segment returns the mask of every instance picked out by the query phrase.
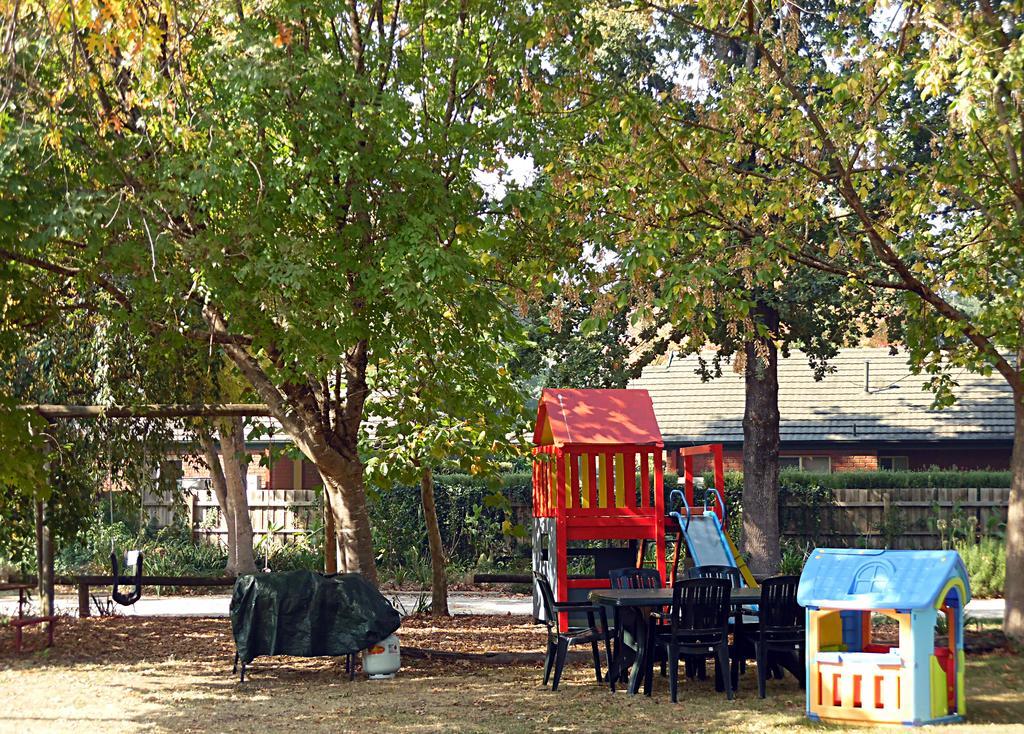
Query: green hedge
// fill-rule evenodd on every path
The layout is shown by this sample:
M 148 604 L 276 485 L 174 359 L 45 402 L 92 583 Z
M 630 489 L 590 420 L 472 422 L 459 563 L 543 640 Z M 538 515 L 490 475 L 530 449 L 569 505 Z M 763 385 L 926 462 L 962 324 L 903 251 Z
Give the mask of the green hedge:
M 809 473 L 796 470 L 785 470 L 780 473 L 780 488 L 816 486 L 832 489 L 857 488 L 914 488 L 918 487 L 941 488 L 1009 488 L 1011 480 L 1010 471 L 975 470 L 971 471 L 947 470 L 923 471 L 857 471 L 826 474 Z M 727 494 L 742 490 L 742 472 L 726 472 L 725 477 Z M 665 485 L 667 491 L 676 486 L 676 474 L 666 474 Z M 713 486 L 713 473 L 707 471 L 704 475 L 706 486 Z
M 924 471 L 866 471 L 840 472 L 829 474 L 817 474 L 788 470 L 780 473 L 780 484 L 799 485 L 805 486 L 816 485 L 832 489 L 853 488 L 914 488 L 918 487 L 955 488 L 1010 488 L 1011 475 L 1009 471 L 994 471 L 984 470 L 972 471 L 946 470 Z
M 826 540 L 820 536 L 825 516 L 834 503 L 833 489 L 845 489 L 936 487 L 969 488 L 1009 487 L 1011 477 L 1009 471 L 909 471 L 845 472 L 829 474 L 819 474 L 790 470 L 780 472 L 779 486 L 780 525 L 787 528 L 790 524 L 788 513 L 793 513 L 805 525 L 804 530 L 816 543 Z M 728 511 L 731 535 L 737 544 L 741 544 L 743 479 L 741 472 L 726 472 L 725 477 L 725 498 Z M 677 485 L 677 475 L 667 474 L 665 479 L 666 501 L 668 506 L 668 495 Z M 706 487 L 713 486 L 714 474 L 707 471 L 703 476 Z M 699 496 L 694 499 L 701 504 L 704 499 Z
M 532 499 L 532 477 L 530 473 L 509 473 L 493 479 L 483 479 L 463 474 L 435 474 L 435 500 L 442 537 L 449 563 L 460 567 L 471 568 L 487 567 L 499 562 L 515 552 L 508 540 L 509 531 L 523 533 L 523 528 L 516 529 L 511 506 L 530 507 Z M 371 493 L 370 504 L 371 526 L 379 564 L 386 569 L 423 565 L 429 556 L 419 486 L 396 485 L 388 489 Z

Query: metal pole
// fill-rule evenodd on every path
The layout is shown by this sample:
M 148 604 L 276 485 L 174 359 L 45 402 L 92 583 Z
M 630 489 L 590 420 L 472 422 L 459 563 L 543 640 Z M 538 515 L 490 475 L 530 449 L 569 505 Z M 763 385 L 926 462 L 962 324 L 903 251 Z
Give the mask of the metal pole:
M 44 501 L 41 505 L 42 527 L 42 550 L 43 568 L 44 604 L 43 615 L 48 616 L 55 614 L 54 597 L 54 558 L 53 547 L 50 529 L 48 525 L 48 510 L 47 505 Z
M 35 504 L 36 557 L 37 565 L 37 590 L 39 598 L 43 599 L 45 595 L 44 575 L 43 538 L 43 521 L 42 502 L 37 500 Z
M 43 606 L 43 615 L 49 616 L 54 614 L 54 578 L 52 538 L 50 529 L 48 525 L 48 507 L 45 501 L 39 500 L 36 504 L 37 544 L 37 564 L 39 568 L 40 594 L 40 599 Z M 51 432 L 46 432 L 45 437 L 44 448 L 47 458 L 43 465 L 47 483 L 52 487 L 53 481 L 49 456 L 52 452 L 54 440 Z

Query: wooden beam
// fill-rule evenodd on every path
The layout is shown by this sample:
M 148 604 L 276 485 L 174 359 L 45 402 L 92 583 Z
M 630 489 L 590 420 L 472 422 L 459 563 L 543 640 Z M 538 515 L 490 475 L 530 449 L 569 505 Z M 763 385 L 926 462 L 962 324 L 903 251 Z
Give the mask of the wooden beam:
M 269 406 L 261 403 L 215 403 L 213 404 L 155 404 L 131 406 L 33 404 L 20 405 L 19 409 L 34 412 L 43 417 L 51 420 L 70 419 L 125 418 L 149 418 L 271 416 Z
M 236 582 L 236 577 L 187 577 L 165 576 L 148 576 L 142 575 L 141 582 L 143 586 L 176 586 L 195 587 L 232 586 Z M 115 578 L 111 575 L 83 575 L 75 577 L 58 577 L 55 582 L 64 585 L 78 585 L 79 617 L 89 617 L 91 613 L 89 602 L 90 598 L 89 587 L 99 585 L 105 586 L 113 584 Z M 135 582 L 135 578 L 131 576 L 118 576 L 118 583 L 127 586 L 132 586 Z

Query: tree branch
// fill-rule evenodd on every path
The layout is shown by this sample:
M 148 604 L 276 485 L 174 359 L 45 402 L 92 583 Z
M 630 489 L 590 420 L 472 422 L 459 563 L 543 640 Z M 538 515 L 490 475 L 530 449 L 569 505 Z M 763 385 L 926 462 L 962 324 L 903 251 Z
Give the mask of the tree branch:
M 837 187 L 843 198 L 856 214 L 877 257 L 897 274 L 906 285 L 906 290 L 914 293 L 930 305 L 943 317 L 959 325 L 967 339 L 987 358 L 1017 392 L 1024 391 L 1024 382 L 1019 374 L 988 338 L 977 329 L 965 313 L 951 304 L 936 291 L 914 275 L 910 268 L 888 244 L 860 197 L 836 145 L 816 110 L 800 94 L 794 83 L 760 38 L 756 42 L 776 78 L 807 117 L 817 134 L 828 159 L 840 175 Z

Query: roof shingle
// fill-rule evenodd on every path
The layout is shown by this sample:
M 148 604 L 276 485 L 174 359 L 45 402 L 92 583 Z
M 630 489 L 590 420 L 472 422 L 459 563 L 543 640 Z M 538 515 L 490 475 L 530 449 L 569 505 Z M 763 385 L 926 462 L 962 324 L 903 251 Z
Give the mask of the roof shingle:
M 928 441 L 954 439 L 1012 440 L 1014 420 L 1011 388 L 997 373 L 987 377 L 965 371 L 954 372 L 956 404 L 938 411 L 931 408 L 933 396 L 924 386 L 925 376 L 912 375 L 905 353 L 892 356 L 887 348 L 857 348 L 843 350 L 829 363 L 837 369 L 817 382 L 804 354 L 795 350 L 789 358 L 779 358 L 779 380 L 780 436 L 782 441 Z M 722 376 L 702 383 L 696 355 L 648 367 L 629 387 L 648 389 L 666 443 L 741 442 L 743 437 L 744 377 L 725 367 Z M 870 364 L 870 380 L 867 384 L 866 364 Z M 704 358 L 710 360 L 714 353 L 704 352 Z

